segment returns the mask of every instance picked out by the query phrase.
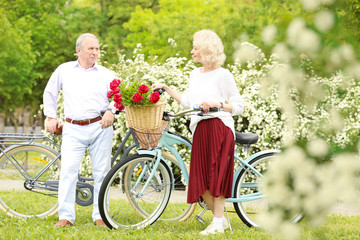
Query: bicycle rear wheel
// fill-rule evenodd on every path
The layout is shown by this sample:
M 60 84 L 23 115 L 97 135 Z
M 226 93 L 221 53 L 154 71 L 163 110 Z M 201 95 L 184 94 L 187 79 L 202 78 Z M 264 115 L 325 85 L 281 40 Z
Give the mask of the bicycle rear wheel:
M 249 201 L 241 202 L 234 202 L 234 205 L 236 212 L 240 218 L 247 226 L 252 227 L 261 227 L 261 224 L 259 220 L 262 214 L 266 213 L 268 210 L 268 203 L 266 198 L 263 194 L 261 188 L 261 184 L 262 180 L 274 159 L 274 154 L 272 153 L 259 156 L 249 162 L 249 164 L 257 170 L 261 175 L 261 176 L 250 169 L 245 167 L 240 173 L 235 182 L 234 197 L 237 198 L 244 198 L 248 197 L 254 199 L 254 195 L 258 197 L 257 199 Z M 302 218 L 302 213 L 292 213 L 289 221 L 295 222 L 299 222 Z
M 105 178 L 100 189 L 99 198 L 99 208 L 101 216 L 104 221 L 109 228 L 135 228 L 140 229 L 152 224 L 158 219 L 165 209 L 171 194 L 171 175 L 169 167 L 165 163 L 161 161 L 155 170 L 155 174 L 150 180 L 147 186 L 145 185 L 153 169 L 156 158 L 150 155 L 140 155 L 136 154 L 128 157 L 114 166 L 109 172 Z
M 57 154 L 44 146 L 37 144 L 35 145 L 28 145 L 18 146 L 10 149 L 0 156 L 0 207 L 7 215 L 26 218 L 35 216 L 43 217 L 57 213 L 57 191 L 58 181 L 60 174 L 60 160 L 58 160 L 46 170 L 44 169 L 48 163 L 57 157 Z M 43 170 L 44 171 L 38 179 L 34 180 Z M 53 187 L 53 191 L 49 191 L 49 187 Z M 19 170 L 22 167 L 23 175 Z M 19 165 L 15 164 L 16 161 Z

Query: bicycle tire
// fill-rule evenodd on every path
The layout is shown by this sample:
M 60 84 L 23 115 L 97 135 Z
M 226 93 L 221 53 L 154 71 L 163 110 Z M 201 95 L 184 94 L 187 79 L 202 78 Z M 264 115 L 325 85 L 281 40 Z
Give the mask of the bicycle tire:
M 183 177 L 184 175 L 180 168 L 177 160 L 172 154 L 168 152 L 162 151 L 162 156 L 165 161 L 167 161 L 168 165 L 178 173 L 173 173 L 173 184 L 174 188 L 172 192 L 168 203 L 166 208 L 159 219 L 165 221 L 184 221 L 190 217 L 196 208 L 196 203 L 192 204 L 187 204 L 187 195 L 188 185 Z M 138 207 L 136 202 L 131 202 L 131 198 L 128 190 L 126 192 L 132 206 L 136 209 Z M 128 167 L 124 173 L 132 172 L 134 168 Z M 188 174 L 189 171 L 189 167 L 185 163 L 186 170 Z M 143 214 L 140 207 L 138 214 Z
M 170 197 L 171 191 L 171 173 L 169 167 L 165 163 L 161 161 L 158 166 L 150 184 L 146 188 L 143 195 L 139 196 L 147 177 L 146 173 L 150 173 L 156 158 L 150 155 L 143 155 L 135 154 L 127 157 L 122 161 L 118 163 L 109 171 L 104 180 L 100 189 L 99 196 L 99 210 L 102 218 L 107 226 L 112 229 L 123 228 L 131 228 L 142 229 L 152 224 L 158 219 L 165 209 Z M 142 179 L 139 178 L 144 170 L 146 170 Z M 137 180 L 139 185 L 135 187 Z M 132 171 L 137 168 L 136 172 Z M 144 168 L 146 165 L 148 169 Z
M 189 204 L 187 202 L 187 198 L 188 186 L 187 182 L 183 178 L 184 174 L 181 170 L 178 162 L 176 158 L 172 154 L 168 152 L 162 151 L 162 156 L 169 164 L 173 164 L 172 167 L 174 185 L 174 189 L 171 194 L 169 201 L 165 210 L 161 216 L 159 220 L 170 221 L 184 221 L 190 217 L 193 213 L 196 208 L 197 203 Z M 186 170 L 189 174 L 189 167 L 185 164 Z
M 34 217 L 44 217 L 56 214 L 58 205 L 57 192 L 46 189 L 49 184 L 58 184 L 60 173 L 60 161 L 58 158 L 51 167 L 44 172 L 36 182 L 37 187 L 33 188 L 25 178 L 6 156 L 7 155 L 12 159 L 16 159 L 19 164 L 24 168 L 29 175 L 29 178 L 35 178 L 44 168 L 49 162 L 57 157 L 58 153 L 44 145 L 34 143 L 30 145 L 23 145 L 10 148 L 5 151 L 6 155 L 2 154 L 0 157 L 0 207 L 7 215 L 25 218 Z
M 259 220 L 262 214 L 268 212 L 268 205 L 265 197 L 262 198 L 255 200 L 244 202 L 234 202 L 233 204 L 237 214 L 244 223 L 249 227 L 262 227 Z M 252 194 L 261 192 L 261 179 L 263 178 L 257 175 L 249 169 L 245 167 L 240 173 L 235 181 L 234 198 L 238 198 L 246 196 L 248 194 Z M 269 166 L 269 164 L 274 158 L 274 153 L 270 153 L 263 155 L 259 156 L 249 162 L 249 164 L 262 174 L 264 176 Z M 299 222 L 302 218 L 302 213 L 293 213 L 290 221 L 294 222 Z

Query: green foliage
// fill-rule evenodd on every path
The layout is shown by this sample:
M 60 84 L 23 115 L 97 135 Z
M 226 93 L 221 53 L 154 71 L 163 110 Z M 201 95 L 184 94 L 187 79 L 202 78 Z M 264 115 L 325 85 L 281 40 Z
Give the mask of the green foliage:
M 2 43 L 1 58 L 0 62 L 2 68 L 0 73 L 1 79 L 7 79 L 1 89 L 0 97 L 9 100 L 3 105 L 8 111 L 17 107 L 31 106 L 37 108 L 42 101 L 42 93 L 51 74 L 58 65 L 62 62 L 73 59 L 72 53 L 69 49 L 68 41 L 64 40 L 65 37 L 64 32 L 60 31 L 63 18 L 61 9 L 65 7 L 66 0 L 58 1 L 47 1 L 45 2 L 33 0 L 28 1 L 20 0 L 12 1 L 0 1 L 0 9 L 3 26 L 0 31 L 4 31 L 7 33 L 1 34 Z M 12 92 L 10 100 L 7 92 Z
M 222 0 L 218 1 L 188 0 L 138 0 L 134 1 L 124 0 L 88 0 L 51 0 L 47 1 L 37 0 L 13 0 L 9 1 L 1 0 L 0 4 L 2 29 L 1 42 L 1 64 L 0 81 L 1 87 L 0 98 L 8 110 L 21 106 L 32 106 L 36 108 L 42 100 L 42 92 L 51 74 L 57 66 L 64 62 L 74 60 L 75 40 L 81 32 L 90 32 L 98 35 L 105 52 L 101 59 L 103 65 L 110 65 L 118 62 L 118 53 L 124 54 L 129 58 L 138 43 L 143 45 L 145 56 L 156 57 L 161 62 L 171 57 L 178 56 L 188 56 L 192 46 L 192 35 L 197 31 L 204 28 L 210 28 L 217 32 L 224 42 L 227 59 L 227 64 L 233 64 L 233 54 L 238 42 L 248 41 L 262 48 L 267 56 L 277 43 L 287 38 L 286 27 L 295 16 L 303 16 L 307 19 L 313 18 L 316 14 L 303 11 L 301 2 L 296 0 L 282 1 L 250 0 Z M 323 45 L 334 47 L 340 47 L 346 43 L 352 43 L 358 50 L 359 28 L 359 0 L 354 0 L 336 1 L 336 31 L 323 32 Z M 272 42 L 265 43 L 262 38 L 263 30 L 269 23 L 277 27 L 276 35 Z M 326 53 L 321 60 L 314 61 L 315 68 L 326 70 L 332 66 L 324 66 L 325 60 L 330 58 L 330 53 Z
M 158 7 L 158 0 L 136 0 L 132 1 L 126 0 L 109 0 L 105 1 L 101 0 L 90 0 L 86 1 L 82 0 L 74 0 L 69 6 L 69 18 L 66 27 L 70 33 L 91 32 L 98 35 L 102 43 L 104 43 L 103 48 L 105 48 L 106 52 L 102 58 L 102 62 L 116 63 L 118 59 L 118 52 L 125 52 L 130 55 L 133 49 L 124 49 L 124 45 L 123 43 L 125 36 L 130 32 L 122 25 L 129 20 L 132 13 L 138 5 L 145 9 L 152 9 L 156 11 Z
M 297 1 L 286 1 L 286 3 L 275 1 L 270 1 L 215 0 L 206 1 L 198 0 L 161 0 L 159 3 L 160 7 L 159 11 L 155 12 L 150 9 L 145 9 L 137 7 L 129 22 L 125 23 L 124 27 L 130 31 L 124 41 L 124 46 L 128 48 L 134 48 L 138 42 L 144 46 L 144 54 L 147 56 L 159 56 L 161 62 L 177 54 L 181 56 L 189 56 L 192 44 L 192 35 L 197 31 L 203 29 L 211 29 L 218 33 L 218 34 L 223 41 L 227 58 L 227 63 L 232 63 L 232 55 L 234 51 L 233 44 L 234 40 L 246 40 L 260 46 L 261 42 L 261 30 L 269 23 L 275 24 L 290 15 L 298 14 L 299 10 Z M 177 46 L 168 44 L 168 39 L 174 39 Z
M 17 30 L 19 23 L 11 24 L 7 17 L 9 13 L 5 14 L 5 11 L 0 8 L 0 44 L 1 48 L 0 53 L 0 102 L 1 100 L 0 112 L 4 112 L 10 108 L 24 104 L 24 96 L 27 94 L 32 93 L 32 88 L 35 83 L 34 75 L 32 71 L 36 55 L 31 50 L 31 45 L 29 41 L 31 37 L 30 33 L 22 30 Z

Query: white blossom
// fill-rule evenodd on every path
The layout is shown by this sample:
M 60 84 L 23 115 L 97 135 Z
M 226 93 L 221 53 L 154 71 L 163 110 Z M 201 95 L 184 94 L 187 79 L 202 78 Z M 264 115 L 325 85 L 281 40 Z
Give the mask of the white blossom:
M 307 149 L 311 155 L 312 155 L 316 157 L 325 157 L 328 152 L 329 148 L 328 144 L 324 141 L 318 138 L 312 140 L 307 143 Z
M 289 26 L 287 30 L 287 37 L 289 44 L 296 48 L 301 52 L 303 52 L 310 56 L 313 56 L 319 48 L 320 46 L 320 40 L 318 35 L 313 31 L 307 28 L 303 19 L 297 18 L 292 21 Z
M 270 24 L 263 29 L 262 34 L 262 39 L 264 43 L 268 45 L 272 43 L 277 34 L 277 29 L 275 25 L 271 24 Z
M 308 11 L 313 11 L 317 9 L 322 5 L 327 5 L 331 4 L 336 0 L 301 0 L 302 4 L 304 9 Z
M 273 49 L 273 54 L 279 58 L 283 61 L 288 61 L 294 57 L 294 53 L 283 43 L 277 43 Z
M 250 43 L 246 42 L 241 42 L 243 43 L 240 43 L 234 54 L 234 58 L 237 59 L 235 60 L 241 63 L 248 62 L 258 62 L 263 60 L 265 56 L 264 55 L 262 51 L 256 46 Z
M 321 0 L 301 0 L 303 7 L 305 10 L 312 11 L 316 9 L 320 6 L 321 2 Z
M 333 13 L 327 10 L 323 11 L 322 11 L 316 14 L 314 19 L 314 23 L 317 28 L 318 29 L 323 32 L 326 32 L 332 28 L 334 24 L 335 20 L 334 18 L 335 18 Z

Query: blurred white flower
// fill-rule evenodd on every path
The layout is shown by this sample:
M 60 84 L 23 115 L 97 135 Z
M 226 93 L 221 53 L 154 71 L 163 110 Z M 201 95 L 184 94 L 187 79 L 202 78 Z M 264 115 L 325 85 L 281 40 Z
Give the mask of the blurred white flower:
M 321 4 L 321 0 L 301 0 L 301 2 L 303 6 L 304 9 L 308 11 L 313 11 L 317 9 L 320 5 Z
M 323 157 L 328 153 L 329 147 L 327 143 L 324 140 L 317 138 L 308 142 L 306 147 L 308 151 L 312 156 L 319 157 Z
M 317 28 L 318 29 L 323 32 L 326 32 L 332 28 L 334 24 L 335 20 L 333 13 L 327 10 L 323 11 L 322 11 L 316 14 L 314 19 L 314 23 Z
M 262 61 L 265 57 L 263 52 L 256 46 L 252 44 L 247 42 L 237 43 L 235 41 L 234 45 L 237 46 L 238 46 L 235 51 L 234 53 L 234 57 L 236 60 L 237 61 L 241 63 L 252 62 L 257 62 Z
M 357 62 L 354 62 L 350 64 L 346 67 L 346 73 L 350 76 L 357 79 L 360 79 L 360 62 L 356 61 Z
M 300 234 L 300 230 L 297 224 L 286 222 L 281 225 L 280 235 L 282 236 L 286 236 L 286 239 L 289 240 L 295 240 L 299 238 Z
M 263 29 L 262 34 L 262 41 L 266 44 L 268 45 L 272 43 L 277 34 L 277 29 L 275 25 L 271 24 L 270 24 Z
M 301 2 L 303 6 L 304 9 L 308 11 L 313 11 L 315 10 L 322 5 L 327 5 L 331 4 L 336 0 L 301 0 Z
M 320 40 L 318 35 L 313 31 L 307 28 L 306 27 L 305 22 L 303 19 L 297 18 L 291 22 L 288 29 L 287 30 L 287 38 L 290 45 L 309 56 L 314 56 L 319 48 L 320 46 Z
M 288 61 L 295 56 L 293 52 L 283 43 L 277 43 L 273 49 L 273 54 L 279 58 L 280 60 L 284 61 Z

